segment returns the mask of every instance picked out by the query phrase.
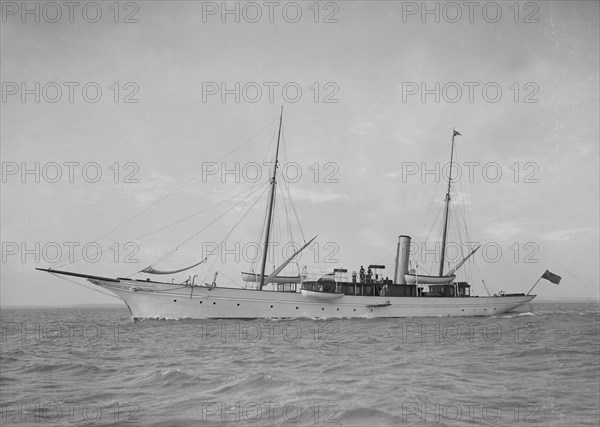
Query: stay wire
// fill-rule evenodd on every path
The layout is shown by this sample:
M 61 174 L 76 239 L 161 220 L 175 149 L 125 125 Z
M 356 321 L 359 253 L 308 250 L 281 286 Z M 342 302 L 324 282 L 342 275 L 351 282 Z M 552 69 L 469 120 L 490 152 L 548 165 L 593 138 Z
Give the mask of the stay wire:
M 204 227 L 180 243 L 177 247 L 167 253 L 169 256 L 173 253 L 177 251 L 182 246 L 194 238 L 213 224 L 219 220 L 235 208 L 246 200 L 252 194 L 262 187 L 259 186 L 256 190 L 246 196 L 246 197 L 239 201 L 216 218 Z M 165 259 L 165 255 L 159 258 L 161 261 Z M 158 261 L 153 262 L 150 266 L 155 265 Z M 232 230 L 231 229 L 230 234 Z
M 155 206 L 161 203 L 165 200 L 185 187 L 196 181 L 198 177 L 202 175 L 200 174 L 193 177 L 189 180 L 172 191 L 168 193 L 136 214 L 127 219 L 103 234 L 94 240 L 96 242 L 111 234 L 134 219 L 137 218 Z M 240 144 L 218 160 L 216 161 L 219 162 L 223 160 L 247 144 L 263 132 L 279 119 L 278 117 L 267 124 L 267 125 Z M 68 254 L 57 261 L 52 268 L 59 268 L 59 267 L 54 267 L 64 261 L 65 257 L 69 256 Z M 68 265 L 73 262 L 69 262 L 60 266 Z

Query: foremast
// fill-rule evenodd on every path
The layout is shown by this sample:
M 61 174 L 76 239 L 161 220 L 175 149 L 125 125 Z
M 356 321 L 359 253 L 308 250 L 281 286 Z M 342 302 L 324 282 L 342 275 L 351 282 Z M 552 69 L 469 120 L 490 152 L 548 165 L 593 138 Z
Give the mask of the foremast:
M 439 276 L 442 277 L 444 276 L 443 272 L 444 268 L 445 256 L 446 243 L 448 227 L 449 212 L 451 183 L 452 178 L 453 156 L 454 144 L 455 136 L 459 136 L 462 135 L 453 128 L 452 142 L 451 147 L 451 155 L 449 172 L 447 192 L 445 198 L 445 206 L 444 221 L 442 237 L 441 250 L 441 256 L 439 272 Z
M 273 174 L 270 181 L 271 187 L 267 209 L 267 218 L 265 236 L 263 248 L 263 258 L 262 258 L 260 275 L 259 290 L 262 290 L 265 280 L 265 270 L 268 253 L 268 249 L 272 218 L 272 214 L 274 206 L 276 187 L 276 174 L 278 163 L 278 156 L 280 143 L 282 123 L 283 107 L 282 105 L 280 115 L 275 161 L 273 170 Z

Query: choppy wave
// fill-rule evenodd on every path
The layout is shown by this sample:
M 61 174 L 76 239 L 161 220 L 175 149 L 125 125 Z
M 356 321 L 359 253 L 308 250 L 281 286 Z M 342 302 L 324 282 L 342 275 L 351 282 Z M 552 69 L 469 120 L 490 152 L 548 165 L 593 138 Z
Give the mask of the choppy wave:
M 83 310 L 33 309 L 3 310 L 0 388 L 3 421 L 8 425 L 85 425 L 121 423 L 132 420 L 143 426 L 230 425 L 338 425 L 342 426 L 389 425 L 533 425 L 541 426 L 596 425 L 599 419 L 600 381 L 598 304 L 561 304 L 534 304 L 533 309 L 487 318 L 438 318 L 313 320 L 309 319 L 219 320 L 194 321 L 188 319 L 131 321 L 125 308 L 92 308 Z M 56 325 L 69 323 L 74 333 L 58 333 Z M 24 332 L 14 326 L 25 324 Z

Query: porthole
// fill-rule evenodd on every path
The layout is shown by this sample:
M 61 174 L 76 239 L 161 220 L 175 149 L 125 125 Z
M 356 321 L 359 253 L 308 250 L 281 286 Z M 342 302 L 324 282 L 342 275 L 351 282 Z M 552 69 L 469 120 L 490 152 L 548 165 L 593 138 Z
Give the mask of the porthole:
M 273 305 L 271 305 L 270 308 L 273 308 Z
M 213 305 L 216 305 L 216 302 L 213 302 Z
M 176 298 L 175 300 L 174 298 L 173 302 L 177 302 Z
M 238 308 L 240 305 L 238 302 L 237 304 Z

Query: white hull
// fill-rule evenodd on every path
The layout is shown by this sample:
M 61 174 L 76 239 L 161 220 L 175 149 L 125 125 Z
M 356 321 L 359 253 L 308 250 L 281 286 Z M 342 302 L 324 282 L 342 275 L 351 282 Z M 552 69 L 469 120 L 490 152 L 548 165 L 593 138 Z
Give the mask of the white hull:
M 301 292 L 282 292 L 199 286 L 194 288 L 164 283 L 121 280 L 117 281 L 108 281 L 96 279 L 88 279 L 93 283 L 111 291 L 120 297 L 127 305 L 134 319 L 155 318 L 177 319 L 184 318 L 195 319 L 218 318 L 297 318 L 301 317 L 318 318 L 434 317 L 459 316 L 487 316 L 501 314 L 519 307 L 532 300 L 536 295 L 449 298 L 443 297 L 373 297 L 344 295 L 338 298 L 330 300 L 317 299 L 303 296 Z

